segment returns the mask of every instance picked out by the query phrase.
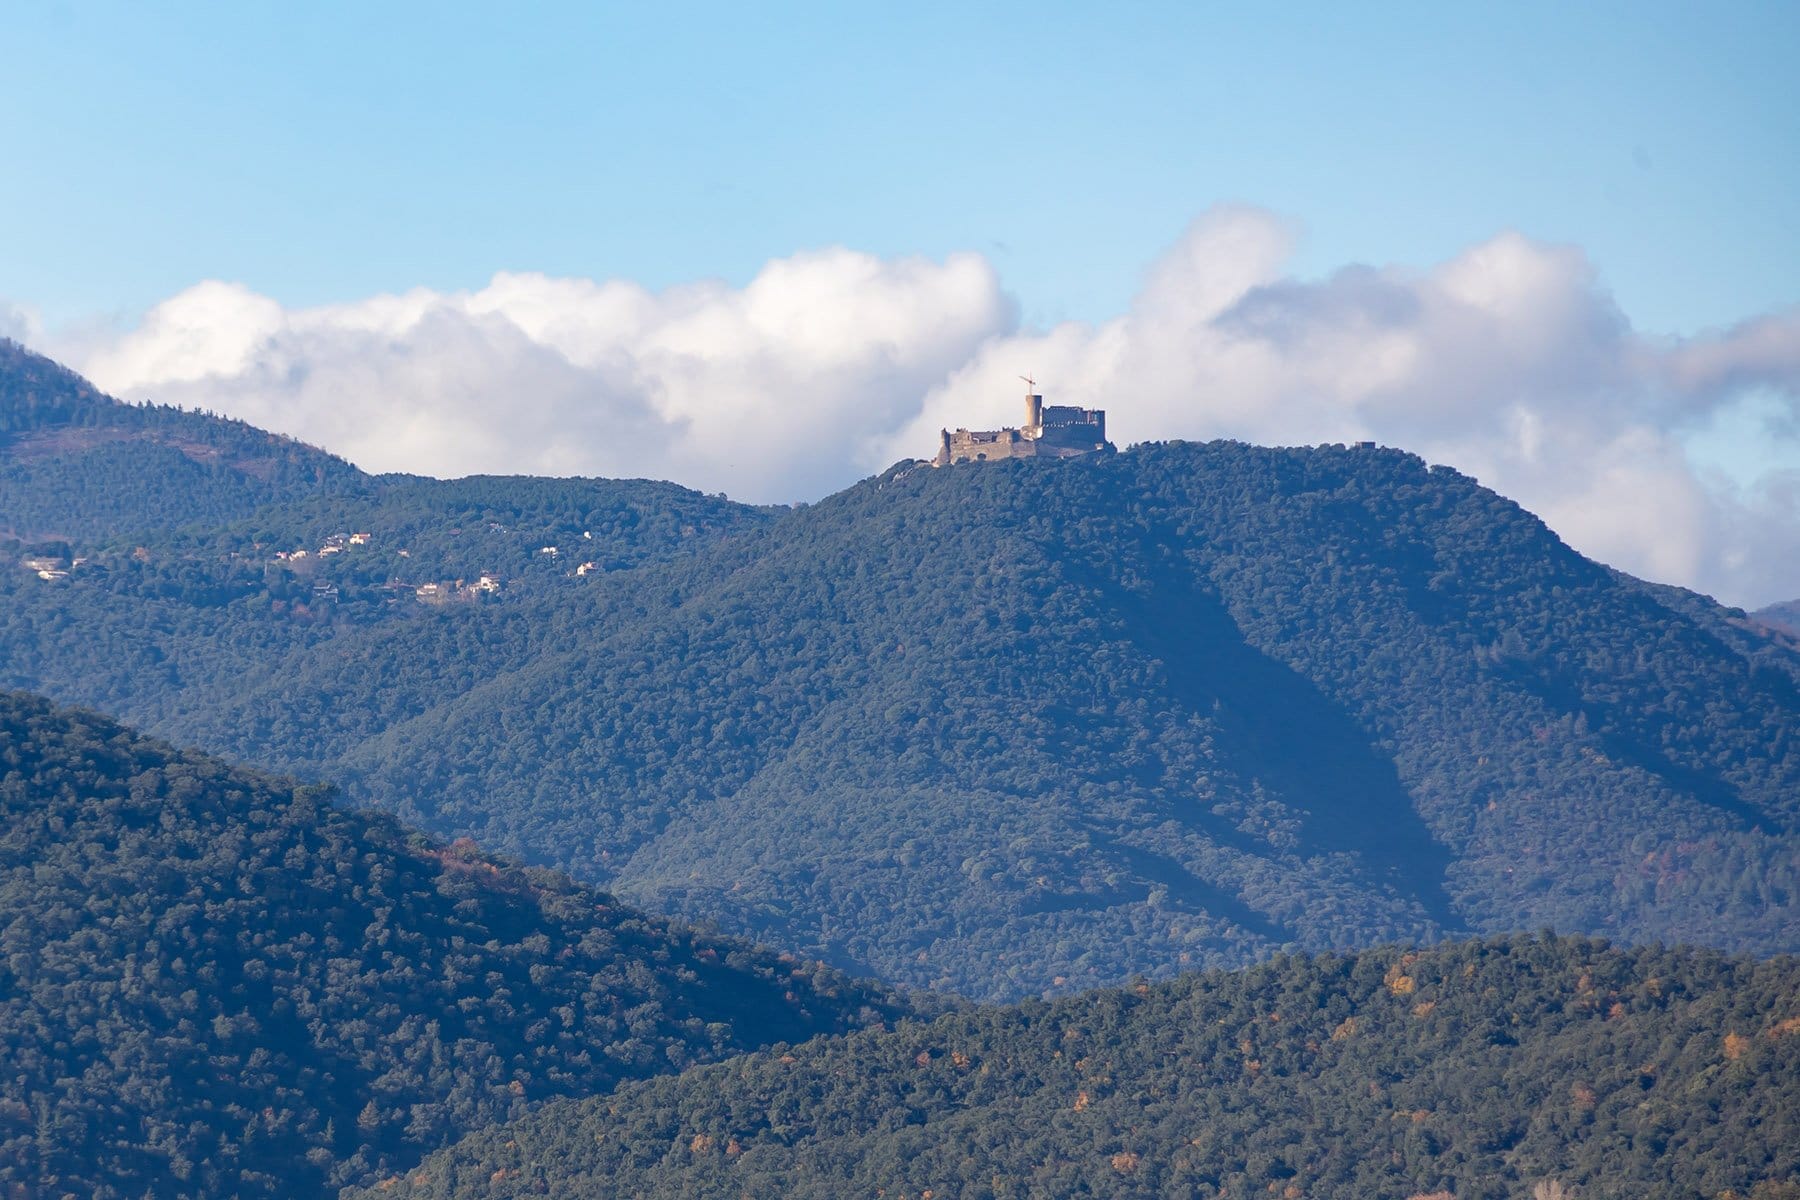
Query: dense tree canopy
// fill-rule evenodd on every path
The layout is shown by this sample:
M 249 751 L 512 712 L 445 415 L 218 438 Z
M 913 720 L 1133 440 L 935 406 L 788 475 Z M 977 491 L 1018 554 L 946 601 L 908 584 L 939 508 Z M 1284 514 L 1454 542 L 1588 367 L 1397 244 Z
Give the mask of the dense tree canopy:
M 194 520 L 228 521 L 268 504 L 323 492 L 354 493 L 368 478 L 342 460 L 317 449 L 241 422 L 161 405 L 127 405 L 104 395 L 78 376 L 8 340 L 0 338 L 0 537 L 75 539 L 89 543 L 157 533 Z
M 623 1088 L 608 1097 L 556 1103 L 527 1118 L 481 1132 L 359 1197 L 416 1200 L 529 1197 L 1032 1197 L 1433 1197 L 1437 1200 L 1513 1200 L 1534 1194 L 1639 1200 L 1756 1195 L 1793 1198 L 1800 1186 L 1800 963 L 1738 960 L 1691 950 L 1619 950 L 1585 940 L 1519 936 L 1412 951 L 1381 949 L 1344 957 L 1282 957 L 1257 968 L 962 1014 L 782 1048 Z
M 320 450 L 204 413 L 116 403 L 54 364 L 0 341 L 0 682 L 110 711 L 168 738 L 257 764 L 241 769 L 21 692 L 0 692 L 0 1197 L 473 1196 L 1102 1195 L 1800 1198 L 1800 965 L 1648 943 L 1688 942 L 1769 955 L 1800 951 L 1800 641 L 1702 597 L 1628 578 L 1571 552 L 1534 518 L 1465 477 L 1392 450 L 1155 444 L 1075 461 L 889 471 L 810 508 L 765 511 L 653 481 L 375 478 Z M 1139 975 L 1129 987 L 978 1011 L 899 995 L 741 935 L 901 980 L 990 999 L 1054 995 Z M 716 921 L 702 930 L 627 906 Z M 333 779 L 342 793 L 261 772 Z
M 646 482 L 376 479 L 117 542 L 67 548 L 91 559 L 56 583 L 0 563 L 0 681 L 108 710 L 182 743 L 339 783 L 356 802 L 391 806 L 414 824 L 566 869 L 657 911 L 676 911 L 860 970 L 991 999 L 1032 995 L 1305 949 L 1537 927 L 1764 951 L 1799 950 L 1800 658 L 1792 643 L 1701 597 L 1623 577 L 1572 552 L 1531 515 L 1465 477 L 1394 450 L 1157 444 L 1090 459 L 889 472 L 808 508 L 770 513 Z M 494 570 L 505 584 L 476 604 L 422 605 L 413 585 Z M 323 556 L 323 539 L 368 530 L 371 543 Z
M 892 994 L 820 967 L 651 918 L 543 869 L 524 869 L 404 831 L 389 819 L 341 811 L 322 789 L 297 786 L 140 738 L 108 721 L 13 692 L 0 696 L 0 1195 L 105 1197 L 301 1196 L 413 1162 L 425 1150 L 554 1095 L 586 1093 L 771 1042 L 860 1027 L 903 1011 Z

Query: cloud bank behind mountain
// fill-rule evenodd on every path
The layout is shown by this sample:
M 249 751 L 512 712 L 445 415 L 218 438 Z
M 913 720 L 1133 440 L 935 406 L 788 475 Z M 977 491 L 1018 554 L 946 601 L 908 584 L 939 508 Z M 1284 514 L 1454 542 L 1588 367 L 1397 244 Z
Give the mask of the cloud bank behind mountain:
M 320 307 L 288 308 L 237 283 L 204 281 L 154 306 L 134 327 L 47 334 L 16 308 L 2 322 L 118 396 L 210 409 L 322 445 L 372 470 L 652 476 L 756 501 L 810 500 L 903 457 L 932 454 L 938 428 L 1018 423 L 1021 373 L 1033 373 L 1051 402 L 1106 406 L 1114 440 L 1231 437 L 1276 445 L 1374 439 L 1462 469 L 1534 510 L 1577 549 L 1624 569 L 1749 605 L 1800 595 L 1800 308 L 1753 316 L 1734 328 L 1666 338 L 1634 330 L 1580 251 L 1504 233 L 1429 268 L 1348 266 L 1321 280 L 1291 275 L 1296 230 L 1263 210 L 1229 207 L 1204 214 L 1151 267 L 1128 310 L 1108 322 L 1025 329 L 992 264 L 980 255 L 887 259 L 836 248 L 771 261 L 742 288 L 710 280 L 654 292 L 632 283 L 501 272 L 476 292 L 415 291 Z M 1755 411 L 1763 443 L 1756 467 L 1722 472 L 1691 447 L 1717 421 Z

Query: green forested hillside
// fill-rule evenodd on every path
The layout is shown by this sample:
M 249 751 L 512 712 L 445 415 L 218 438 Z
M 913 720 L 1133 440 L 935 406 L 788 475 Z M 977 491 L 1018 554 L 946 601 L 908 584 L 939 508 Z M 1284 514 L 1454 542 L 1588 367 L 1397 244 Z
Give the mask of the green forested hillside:
M 532 635 L 558 622 L 510 620 L 538 594 L 562 589 L 572 601 L 583 579 L 680 557 L 770 519 L 768 513 L 662 482 L 501 477 L 441 480 L 404 476 L 369 476 L 326 454 L 237 422 L 164 407 L 127 405 L 102 395 L 74 374 L 9 342 L 0 343 L 0 683 L 106 709 L 149 728 L 192 709 L 196 695 L 222 695 L 290 677 L 295 665 L 339 657 L 334 641 L 347 632 L 368 630 L 372 644 L 418 640 L 418 622 L 456 639 L 426 695 L 456 682 L 471 639 L 514 655 L 531 653 Z M 326 759 L 305 749 L 313 734 L 259 746 L 250 756 L 265 765 L 313 767 Z M 466 588 L 486 573 L 499 582 L 497 592 L 479 594 L 491 622 L 469 621 L 478 597 Z M 439 586 L 452 601 L 448 613 L 416 601 L 420 586 Z M 382 713 L 345 709 L 342 718 L 358 729 L 381 725 Z M 33 563 L 62 570 L 64 578 L 42 581 Z
M 1651 590 L 1573 555 L 1527 514 L 1467 480 L 1396 453 L 1264 450 L 1223 444 L 1145 448 L 1107 460 L 915 474 L 866 484 L 677 567 L 618 575 L 568 601 L 490 621 L 491 642 L 450 621 L 409 640 L 361 633 L 198 716 L 182 732 L 248 754 L 259 745 L 324 747 L 354 788 L 403 798 L 408 818 L 550 859 L 643 900 L 896 977 L 995 998 L 1259 956 L 1283 945 L 1348 947 L 1372 940 L 1536 925 L 1774 950 L 1794 947 L 1795 657 L 1701 600 Z M 392 716 L 378 734 L 355 721 L 376 694 Z
M 1524 936 L 1407 952 L 1385 948 L 1348 957 L 1281 958 L 1257 968 L 957 1015 L 762 1053 L 623 1088 L 609 1097 L 556 1103 L 525 1119 L 483 1132 L 358 1196 L 406 1200 L 527 1197 L 1080 1197 L 1431 1197 L 1435 1200 L 1513 1200 L 1528 1196 L 1637 1199 L 1800 1196 L 1800 966 L 1791 958 L 1765 963 L 1690 950 L 1620 951 L 1592 941 Z
M 0 1195 L 28 1197 L 302 1197 L 410 1164 L 431 1147 L 556 1095 L 584 1094 L 766 1043 L 852 1029 L 901 1011 L 893 995 L 811 964 L 669 925 L 545 870 L 523 869 L 405 831 L 388 819 L 339 810 L 324 789 L 297 786 L 143 739 L 108 721 L 16 693 L 0 693 Z
M 58 583 L 0 568 L 0 681 L 117 712 L 171 739 L 340 783 L 356 801 L 393 806 L 413 823 L 565 868 L 644 904 L 908 982 L 1001 999 L 1260 958 L 1284 947 L 1319 949 L 1537 927 L 1767 951 L 1800 950 L 1800 653 L 1731 609 L 1626 577 L 1576 555 L 1527 512 L 1460 475 L 1394 450 L 1158 444 L 1091 459 L 890 472 L 807 508 L 774 514 L 661 485 L 573 481 L 378 481 L 366 497 L 315 496 L 169 532 L 138 554 L 100 556 Z M 504 561 L 505 588 L 483 603 L 429 608 L 377 581 L 472 575 Z M 338 528 L 375 530 L 374 544 L 299 568 L 267 556 Z
M 400 475 L 370 476 L 328 453 L 234 420 L 157 405 L 130 405 L 105 396 L 73 372 L 0 338 L 0 542 L 59 547 L 97 562 L 125 559 L 107 551 L 141 551 L 135 559 L 244 596 L 287 593 L 271 575 L 295 584 L 325 580 L 365 592 L 399 575 L 420 581 L 492 571 L 510 577 L 593 561 L 599 570 L 616 570 L 693 547 L 765 513 L 669 484 L 645 481 L 476 477 L 448 481 Z M 274 566 L 277 553 L 316 549 L 330 537 L 355 532 L 372 535 L 354 557 Z M 547 544 L 560 552 L 548 558 L 540 553 Z
M 354 493 L 368 479 L 346 462 L 317 449 L 236 421 L 159 405 L 127 405 L 106 396 L 75 374 L 0 337 L 0 537 L 35 541 L 75 539 L 85 543 L 125 538 L 199 520 L 222 522 L 243 516 L 262 505 L 321 492 Z

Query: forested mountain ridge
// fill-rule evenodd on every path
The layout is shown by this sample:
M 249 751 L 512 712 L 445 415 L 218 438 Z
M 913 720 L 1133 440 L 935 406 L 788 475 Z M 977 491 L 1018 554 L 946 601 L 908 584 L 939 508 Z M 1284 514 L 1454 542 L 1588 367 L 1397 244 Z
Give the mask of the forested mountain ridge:
M 0 341 L 0 662 L 0 683 L 104 709 L 149 729 L 192 706 L 192 694 L 285 675 L 289 662 L 334 655 L 333 639 L 356 627 L 390 628 L 437 620 L 456 634 L 489 641 L 493 630 L 463 620 L 481 600 L 495 623 L 524 636 L 557 623 L 507 620 L 545 591 L 576 588 L 587 571 L 603 574 L 679 557 L 767 521 L 771 513 L 662 482 L 504 477 L 441 480 L 399 475 L 369 476 L 325 453 L 239 422 L 162 406 L 125 404 L 103 395 L 75 374 L 12 343 Z M 266 745 L 251 755 L 266 766 L 312 766 L 318 758 Z M 424 590 L 451 607 L 447 613 L 417 599 Z M 474 587 L 483 576 L 494 581 L 491 592 Z
M 324 789 L 299 786 L 142 738 L 108 720 L 19 693 L 0 693 L 0 1196 L 110 1198 L 322 1195 L 378 1170 L 399 1170 L 444 1141 L 555 1095 L 581 1094 L 769 1043 L 852 1029 L 912 1011 L 891 992 L 807 963 L 647 916 L 546 870 L 525 869 L 403 830 L 389 818 L 340 810 Z
M 720 550 L 630 584 L 637 611 L 615 603 L 588 633 L 507 664 L 344 754 L 348 779 L 395 794 L 406 779 L 409 817 L 561 861 L 641 899 L 899 978 L 998 997 L 1259 956 L 1283 944 L 1319 947 L 1541 925 L 1789 950 L 1795 940 L 1796 658 L 1701 599 L 1648 588 L 1574 555 L 1528 514 L 1466 479 L 1398 453 L 1215 446 L 1149 446 L 1107 459 L 916 473 L 869 481 Z M 270 688 L 240 713 L 262 737 L 293 708 Z M 348 674 L 332 669 L 319 694 L 358 694 Z
M 528 1197 L 948 1196 L 978 1198 L 1066 1196 L 1507 1200 L 1534 1195 L 1653 1200 L 1748 1196 L 1793 1200 L 1800 1183 L 1800 965 L 1790 958 L 1761 962 L 1688 949 L 1620 950 L 1584 940 L 1519 936 L 1415 950 L 1377 949 L 1345 957 L 1283 957 L 1258 967 L 964 1013 L 765 1052 L 622 1088 L 608 1097 L 555 1103 L 524 1119 L 480 1132 L 358 1199 L 419 1200 Z
M 323 451 L 241 422 L 161 405 L 128 405 L 103 394 L 81 377 L 7 339 L 0 339 L 0 537 L 37 542 L 118 538 L 202 519 L 218 521 L 246 515 L 259 506 L 319 492 L 355 492 L 368 478 L 345 461 Z
M 686 542 L 688 549 L 727 528 L 766 516 L 758 510 L 661 482 L 478 476 L 455 480 L 367 474 L 332 454 L 234 419 L 157 404 L 126 404 L 103 394 L 78 375 L 6 339 L 0 339 L 0 540 L 56 544 L 90 557 L 112 547 L 141 548 L 158 560 L 187 562 L 191 574 L 236 575 L 239 586 L 260 577 L 277 552 L 316 548 L 332 536 L 354 531 L 372 535 L 357 572 L 325 572 L 350 584 L 381 582 L 383 573 L 477 572 L 483 566 L 515 576 L 549 540 L 605 569 L 620 569 Z M 303 573 L 310 580 L 320 566 L 315 560 Z
M 415 824 L 565 868 L 653 909 L 714 918 L 728 929 L 907 982 L 1000 999 L 1259 958 L 1284 947 L 1321 949 L 1539 926 L 1766 952 L 1800 949 L 1795 840 L 1800 804 L 1800 654 L 1704 597 L 1634 580 L 1576 555 L 1534 517 L 1466 477 L 1396 450 L 1156 444 L 1079 460 L 891 471 L 798 511 L 753 510 L 665 485 L 572 481 L 385 481 L 368 497 L 307 496 L 216 527 L 192 526 L 54 585 L 0 569 L 0 681 L 113 711 L 174 740 L 339 783 L 359 802 L 394 806 Z M 407 541 L 458 573 L 509 553 L 516 572 L 491 602 L 434 609 L 374 587 Z M 306 568 L 229 557 L 384 522 L 373 543 Z M 576 555 L 608 561 L 577 579 Z

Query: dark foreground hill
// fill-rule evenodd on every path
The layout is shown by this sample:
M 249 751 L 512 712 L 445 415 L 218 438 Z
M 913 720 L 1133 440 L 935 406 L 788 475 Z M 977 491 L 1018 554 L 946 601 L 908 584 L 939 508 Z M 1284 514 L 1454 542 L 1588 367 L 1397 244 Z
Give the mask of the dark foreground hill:
M 1518 937 L 1409 952 L 1378 950 L 1347 957 L 1285 958 L 1248 970 L 963 1014 L 781 1049 L 623 1088 L 608 1098 L 554 1104 L 526 1119 L 480 1133 L 362 1197 L 392 1200 L 503 1200 L 510 1197 L 1064 1197 L 1431 1197 L 1435 1200 L 1514 1200 L 1528 1196 L 1649 1199 L 1800 1196 L 1800 968 L 1792 958 L 1762 963 L 1685 950 L 1620 951 L 1585 940 Z
M 414 1162 L 425 1150 L 554 1095 L 583 1094 L 768 1043 L 851 1029 L 899 1011 L 890 994 L 816 966 L 668 925 L 544 870 L 522 870 L 334 806 L 322 789 L 299 787 L 140 738 L 110 722 L 16 693 L 0 693 L 0 1197 L 302 1196 Z
M 1308 949 L 1548 926 L 1635 940 L 1690 940 L 1755 952 L 1800 950 L 1800 653 L 1733 609 L 1626 577 L 1576 555 L 1531 515 L 1465 477 L 1394 450 L 1158 444 L 1091 459 L 890 472 L 805 509 L 773 515 L 662 485 L 515 481 L 407 482 L 354 502 L 316 494 L 89 562 L 58 583 L 0 568 L 0 681 L 116 712 L 167 738 L 340 783 L 357 802 L 394 806 L 412 823 L 562 867 L 636 901 L 893 978 L 1001 999 Z M 510 553 L 506 587 L 482 603 L 432 607 L 375 585 L 387 573 L 474 573 Z M 374 545 L 293 566 L 276 547 L 385 522 Z

